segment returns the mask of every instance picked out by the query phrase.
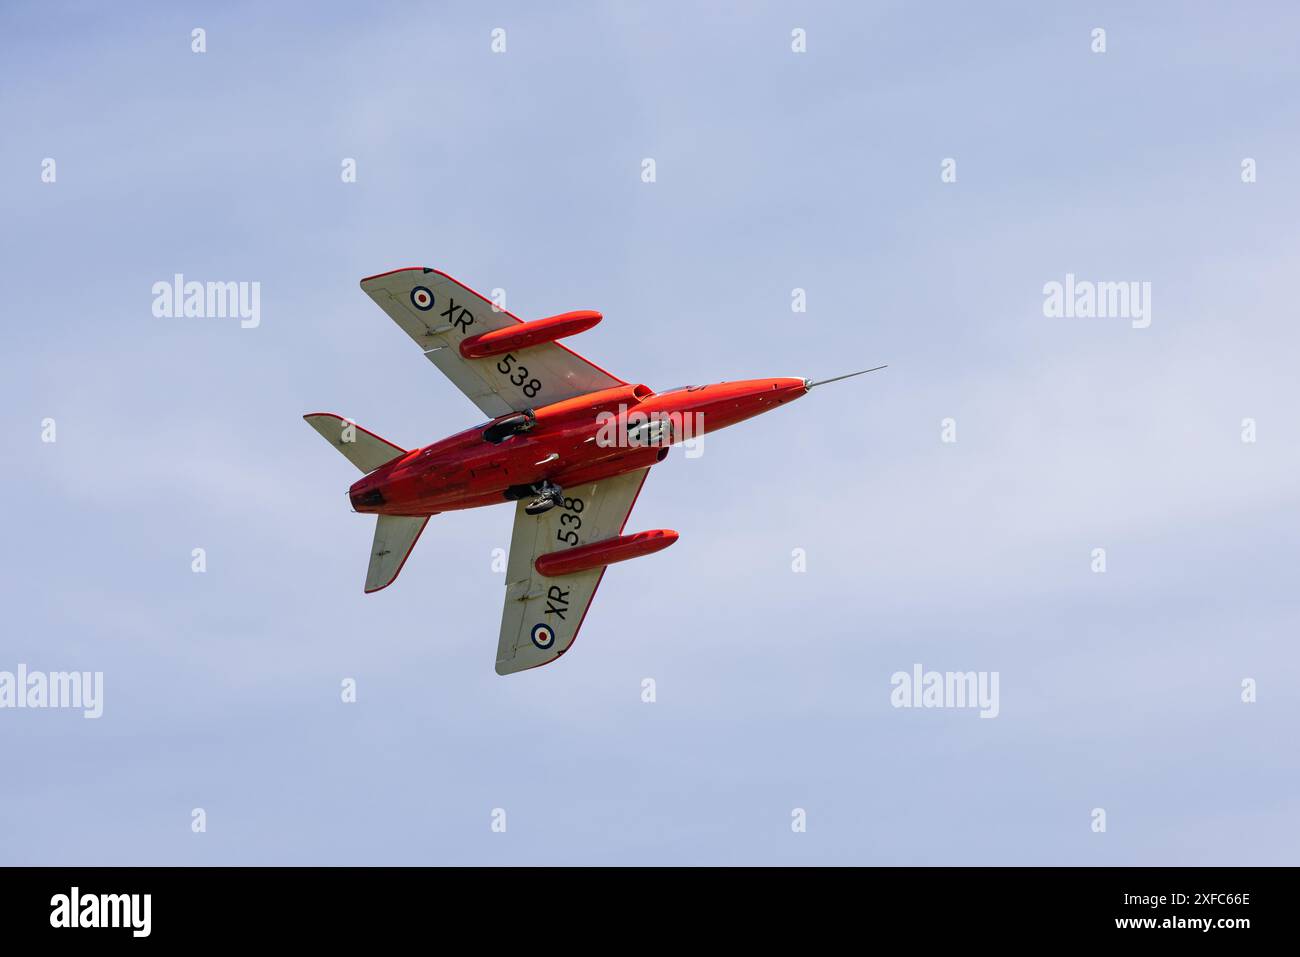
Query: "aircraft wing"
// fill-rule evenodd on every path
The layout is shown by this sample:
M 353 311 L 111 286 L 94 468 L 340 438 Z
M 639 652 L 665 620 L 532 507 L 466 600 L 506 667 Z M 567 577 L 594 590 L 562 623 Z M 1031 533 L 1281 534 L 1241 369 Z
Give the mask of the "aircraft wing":
M 421 348 L 427 357 L 486 415 L 493 417 L 537 407 L 625 383 L 557 342 L 549 342 L 507 354 L 478 359 L 462 358 L 458 346 L 466 338 L 516 324 L 523 320 L 504 310 L 497 310 L 490 301 L 445 274 L 425 267 L 412 267 L 362 279 L 361 287 Z
M 496 673 L 504 675 L 547 664 L 564 654 L 572 646 L 606 566 L 557 577 L 544 577 L 533 566 L 540 555 L 620 535 L 649 469 L 645 468 L 609 479 L 565 489 L 565 503 L 537 516 L 526 515 L 523 501 L 518 502 L 506 575 L 506 593 L 496 663 Z

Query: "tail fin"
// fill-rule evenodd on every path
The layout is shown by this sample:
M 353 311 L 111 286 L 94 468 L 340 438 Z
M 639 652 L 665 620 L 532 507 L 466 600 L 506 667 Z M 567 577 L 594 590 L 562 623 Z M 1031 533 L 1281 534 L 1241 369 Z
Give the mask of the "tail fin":
M 399 456 L 405 454 L 406 450 L 366 430 L 347 419 L 331 413 L 313 413 L 302 418 L 336 448 L 363 473 L 368 473 Z
M 379 515 L 364 591 L 368 594 L 385 588 L 396 579 L 430 517 L 412 517 Z

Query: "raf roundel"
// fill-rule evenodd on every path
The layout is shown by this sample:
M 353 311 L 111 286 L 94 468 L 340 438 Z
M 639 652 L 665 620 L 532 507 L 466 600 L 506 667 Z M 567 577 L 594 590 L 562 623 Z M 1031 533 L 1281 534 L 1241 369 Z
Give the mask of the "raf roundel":
M 543 623 L 539 623 L 532 628 L 531 635 L 532 641 L 536 647 L 543 650 L 547 650 L 554 644 L 555 638 L 555 633 L 551 627 Z
M 432 293 L 428 288 L 421 286 L 415 286 L 410 293 L 410 299 L 413 306 L 420 311 L 428 311 L 434 306 L 434 297 Z

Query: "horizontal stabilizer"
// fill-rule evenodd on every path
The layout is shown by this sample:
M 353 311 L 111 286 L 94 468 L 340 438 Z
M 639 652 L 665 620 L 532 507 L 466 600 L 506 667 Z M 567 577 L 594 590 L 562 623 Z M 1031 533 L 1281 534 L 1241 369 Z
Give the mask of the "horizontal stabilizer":
M 367 594 L 383 589 L 395 581 L 430 517 L 411 517 L 379 515 L 377 523 L 365 588 Z
M 404 454 L 406 450 L 368 431 L 343 417 L 330 413 L 316 413 L 303 416 L 304 420 L 351 462 L 363 473 L 368 473 Z

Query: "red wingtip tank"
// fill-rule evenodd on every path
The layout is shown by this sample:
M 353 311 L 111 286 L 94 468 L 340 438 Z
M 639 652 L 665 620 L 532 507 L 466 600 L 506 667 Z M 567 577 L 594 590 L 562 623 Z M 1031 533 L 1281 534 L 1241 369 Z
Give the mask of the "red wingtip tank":
M 461 341 L 458 349 L 465 359 L 487 358 L 572 336 L 588 330 L 601 321 L 603 317 L 600 312 L 584 310 L 571 312 L 517 324 L 517 325 L 472 336 Z
M 534 562 L 537 573 L 546 577 L 557 577 L 652 554 L 670 546 L 678 539 L 678 532 L 667 529 L 658 529 L 617 537 L 542 555 Z

